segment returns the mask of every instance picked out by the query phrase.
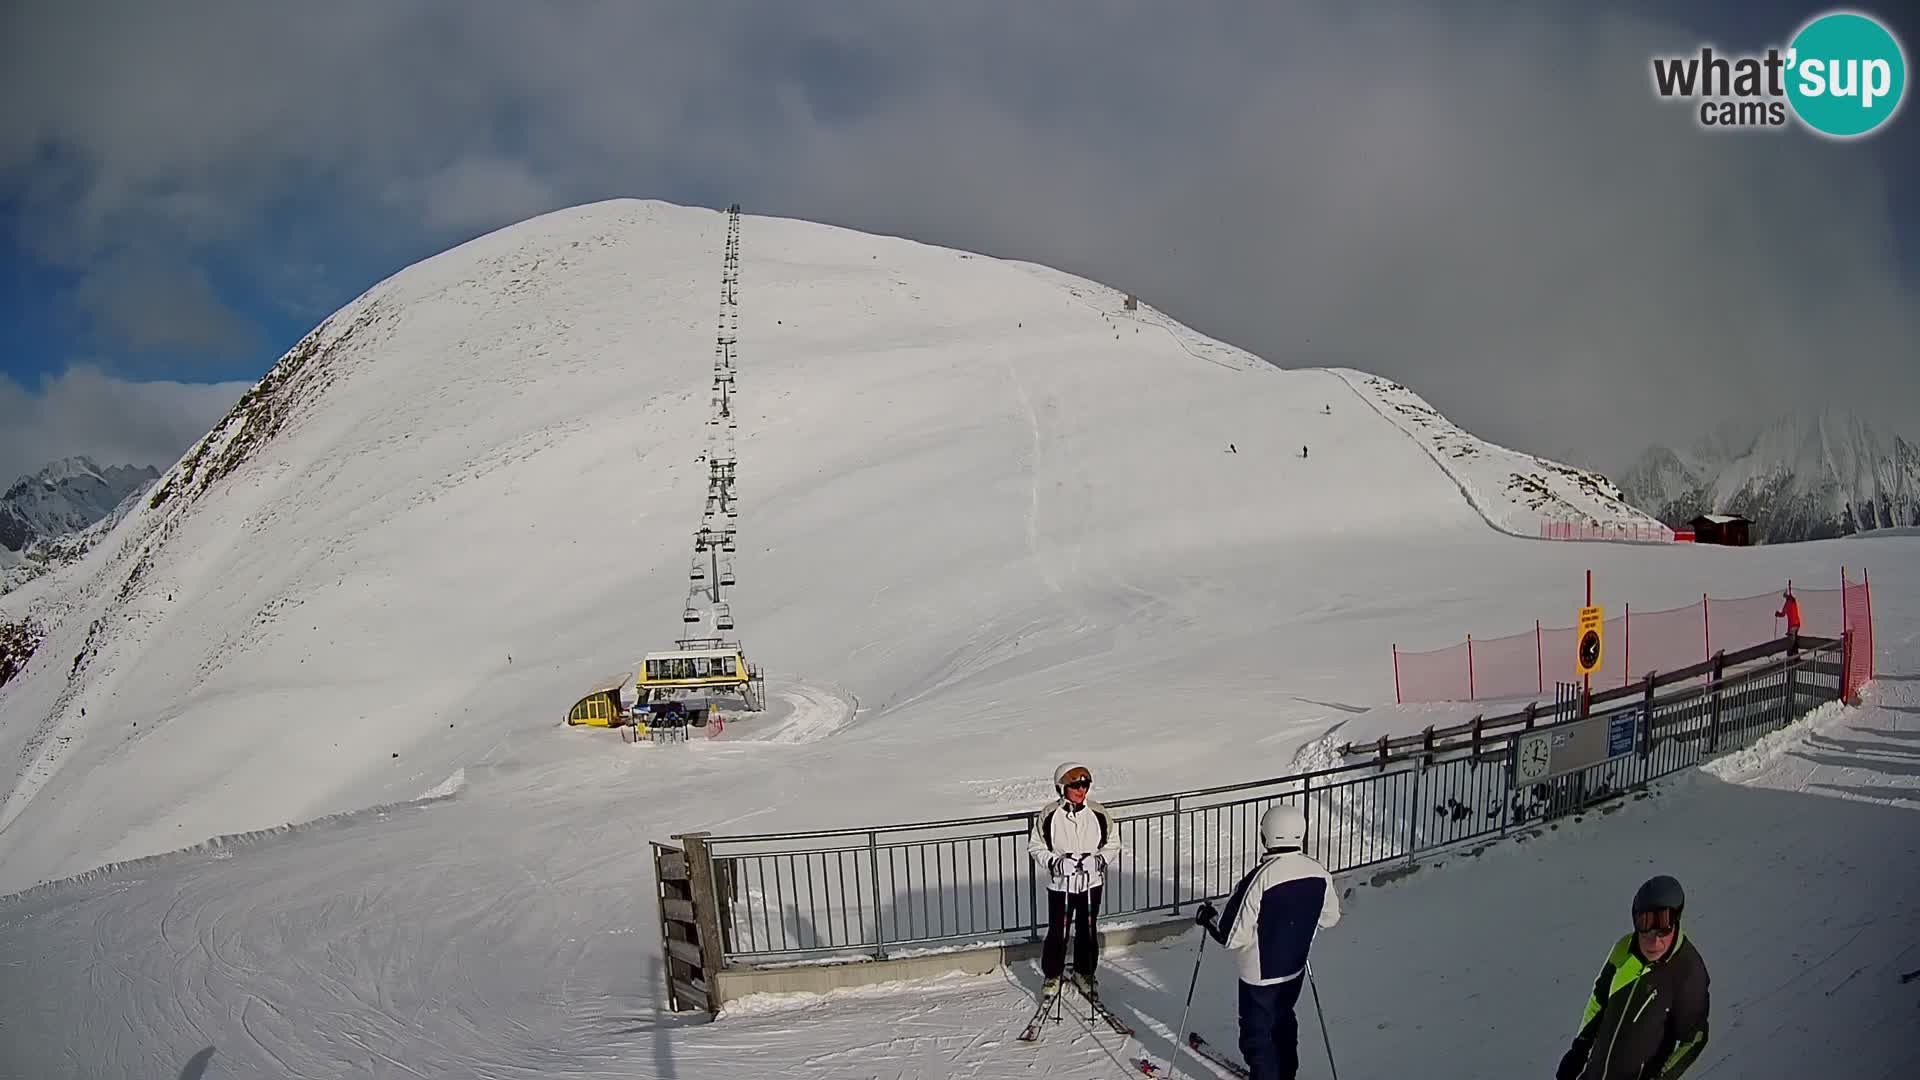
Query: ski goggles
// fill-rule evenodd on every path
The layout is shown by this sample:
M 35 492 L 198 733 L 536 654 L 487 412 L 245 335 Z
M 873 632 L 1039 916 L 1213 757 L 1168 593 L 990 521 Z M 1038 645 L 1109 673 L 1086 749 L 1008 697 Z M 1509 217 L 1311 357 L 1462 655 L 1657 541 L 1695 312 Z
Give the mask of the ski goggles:
M 1635 930 L 1640 933 L 1664 937 L 1673 933 L 1677 925 L 1677 918 L 1673 909 L 1658 909 L 1635 913 L 1633 918 Z
M 1062 786 L 1068 788 L 1086 788 L 1091 786 L 1091 776 L 1086 770 L 1074 770 L 1062 778 Z

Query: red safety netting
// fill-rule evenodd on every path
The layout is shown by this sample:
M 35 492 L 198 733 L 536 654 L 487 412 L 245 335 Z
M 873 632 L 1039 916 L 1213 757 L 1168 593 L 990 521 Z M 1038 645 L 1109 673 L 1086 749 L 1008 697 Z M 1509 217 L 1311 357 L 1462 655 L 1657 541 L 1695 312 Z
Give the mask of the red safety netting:
M 1474 700 L 1475 688 L 1470 685 L 1472 666 L 1469 661 L 1467 644 L 1463 643 L 1452 647 L 1419 653 L 1404 653 L 1396 650 L 1394 664 L 1396 688 L 1403 701 L 1439 701 Z M 1420 696 L 1405 696 L 1402 687 L 1417 692 Z
M 1706 596 L 1688 606 L 1649 612 L 1626 610 L 1605 622 L 1601 665 L 1591 679 L 1595 688 L 1628 685 L 1655 671 L 1670 671 L 1709 661 L 1716 652 L 1735 652 L 1784 637 L 1788 626 L 1781 613 L 1785 592 L 1772 592 L 1749 597 L 1717 599 Z M 1394 649 L 1396 699 L 1401 703 L 1521 699 L 1545 694 L 1557 682 L 1578 681 L 1575 627 L 1544 628 L 1537 625 L 1530 631 L 1498 638 L 1473 638 L 1445 649 L 1417 652 Z M 1870 594 L 1864 583 L 1853 585 L 1843 574 L 1844 589 L 1793 589 L 1801 610 L 1803 635 L 1838 638 L 1844 629 L 1854 631 L 1852 640 L 1861 646 L 1860 677 L 1849 659 L 1847 685 L 1856 688 L 1871 676 Z
M 1619 541 L 1649 542 L 1674 542 L 1676 534 L 1674 530 L 1658 523 L 1647 525 L 1632 525 L 1542 520 L 1539 527 L 1539 534 L 1542 539 L 1565 540 Z

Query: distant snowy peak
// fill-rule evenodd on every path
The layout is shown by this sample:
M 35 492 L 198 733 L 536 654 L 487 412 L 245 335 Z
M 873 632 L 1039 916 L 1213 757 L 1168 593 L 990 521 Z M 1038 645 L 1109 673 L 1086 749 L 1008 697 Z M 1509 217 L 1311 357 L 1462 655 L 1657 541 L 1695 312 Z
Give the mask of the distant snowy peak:
M 1351 369 L 1335 370 L 1363 399 L 1422 446 L 1431 458 L 1454 480 L 1467 500 L 1496 528 L 1514 535 L 1536 537 L 1550 524 L 1595 525 L 1669 535 L 1656 520 L 1630 503 L 1620 488 L 1602 474 L 1492 444 L 1458 427 L 1407 387 L 1387 379 Z
M 1840 408 L 1782 416 L 1761 430 L 1740 450 L 1703 444 L 1687 456 L 1663 446 L 1651 446 L 1622 477 L 1622 486 L 1634 503 L 1673 525 L 1703 513 L 1736 513 L 1753 519 L 1762 542 L 1788 542 L 1839 536 L 1873 529 L 1920 524 L 1920 448 Z
M 85 456 L 64 458 L 16 481 L 0 499 L 0 547 L 18 553 L 37 540 L 64 536 L 85 529 L 108 516 L 132 493 L 143 489 L 161 474 L 152 466 L 116 466 L 103 468 Z

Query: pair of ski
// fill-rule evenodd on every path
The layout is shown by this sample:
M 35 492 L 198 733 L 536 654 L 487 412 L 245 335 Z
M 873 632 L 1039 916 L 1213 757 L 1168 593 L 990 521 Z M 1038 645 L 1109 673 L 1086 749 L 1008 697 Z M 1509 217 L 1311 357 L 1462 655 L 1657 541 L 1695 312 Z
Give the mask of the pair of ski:
M 1037 1040 L 1042 1026 L 1048 1019 L 1058 1020 L 1062 994 L 1070 980 L 1063 979 L 1056 983 L 1051 991 L 1044 991 L 1029 1023 L 1019 1037 L 1019 1041 L 1032 1042 Z M 1111 1012 L 1100 999 L 1097 991 L 1091 989 L 1078 980 L 1072 980 L 1072 985 L 1091 1009 L 1093 1016 L 1106 1024 L 1117 1033 L 1128 1036 L 1133 1035 L 1133 1029 Z
M 1250 1077 L 1250 1071 L 1245 1065 L 1231 1058 L 1222 1050 L 1207 1042 L 1196 1032 L 1188 1032 L 1187 1045 L 1200 1057 L 1243 1080 Z M 1168 1076 L 1169 1070 L 1152 1062 L 1144 1056 L 1133 1062 L 1143 1074 L 1152 1077 Z
M 1044 992 L 1028 1025 L 1018 1038 L 1026 1042 L 1036 1042 L 1043 1024 L 1050 1019 L 1057 1020 L 1063 991 L 1069 980 L 1062 979 L 1050 992 Z M 1251 1077 L 1248 1068 L 1207 1041 L 1195 1031 L 1187 1034 L 1187 1044 L 1196 1054 L 1242 1080 Z M 1094 1015 L 1116 1032 L 1125 1036 L 1133 1036 L 1134 1029 L 1121 1020 L 1107 1008 L 1097 993 L 1076 980 L 1072 983 Z M 1167 1076 L 1167 1071 L 1144 1055 L 1133 1060 L 1133 1064 L 1147 1077 Z

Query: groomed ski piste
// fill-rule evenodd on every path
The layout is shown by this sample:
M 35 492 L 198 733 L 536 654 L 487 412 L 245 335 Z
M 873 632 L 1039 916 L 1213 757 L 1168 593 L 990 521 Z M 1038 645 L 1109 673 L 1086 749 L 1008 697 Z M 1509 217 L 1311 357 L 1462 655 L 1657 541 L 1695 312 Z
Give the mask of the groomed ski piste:
M 1879 676 L 1859 709 L 1832 705 L 1758 746 L 1532 837 L 1427 860 L 1411 875 L 1343 878 L 1345 918 L 1314 949 L 1316 979 L 1341 1076 L 1550 1076 L 1639 881 L 1673 872 L 1690 892 L 1686 924 L 1713 976 L 1712 1041 L 1688 1077 L 1915 1076 L 1920 958 L 1919 536 L 1894 535 L 1755 549 L 1541 541 L 1495 469 L 1448 468 L 1449 454 L 1374 406 L 1364 372 L 1276 369 L 1105 287 L 1047 269 L 796 221 L 744 215 L 740 265 L 738 634 L 768 673 L 769 709 L 684 745 L 643 745 L 559 723 L 587 682 L 671 641 L 685 596 L 689 528 L 702 500 L 713 308 L 726 215 L 623 200 L 550 214 L 463 245 L 385 280 L 318 330 L 305 360 L 161 480 L 173 494 L 128 516 L 84 561 L 0 598 L 0 620 L 35 619 L 46 636 L 24 674 L 0 691 L 0 1077 L 1119 1077 L 1140 1053 L 1167 1064 L 1199 936 L 1105 956 L 1101 990 L 1134 1039 L 1068 1015 L 1031 1045 L 1016 1041 L 1040 982 L 1036 969 L 729 1003 L 716 1023 L 667 1013 L 648 842 L 679 832 L 828 828 L 1036 808 L 1056 761 L 1085 761 L 1103 800 L 1286 774 L 1302 749 L 1393 694 L 1387 651 L 1570 621 L 1588 568 L 1602 600 L 1649 609 L 1872 570 Z M 1231 964 L 1209 943 L 1191 1025 L 1219 1048 L 1235 1046 Z M 1302 1076 L 1329 1075 L 1309 997 L 1302 996 Z M 1634 516 L 1597 495 L 1583 510 L 1602 522 Z M 1182 1076 L 1219 1075 L 1182 1053 Z

